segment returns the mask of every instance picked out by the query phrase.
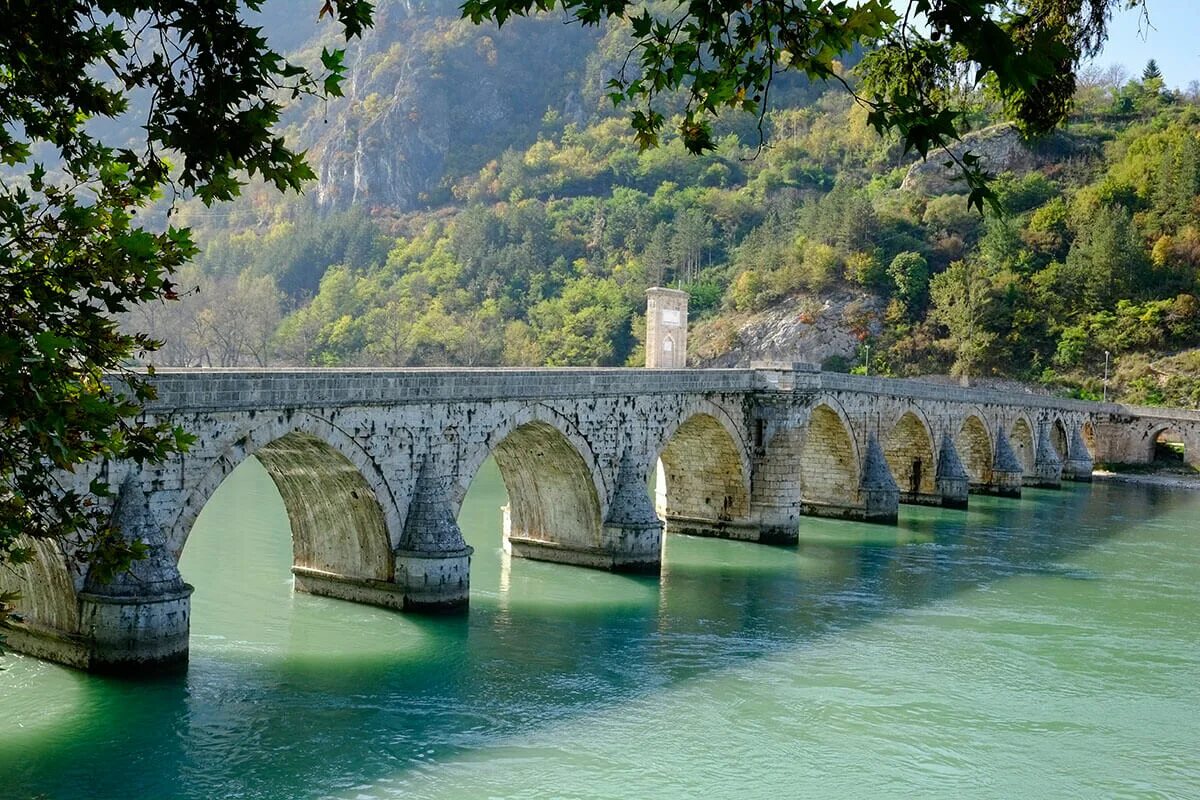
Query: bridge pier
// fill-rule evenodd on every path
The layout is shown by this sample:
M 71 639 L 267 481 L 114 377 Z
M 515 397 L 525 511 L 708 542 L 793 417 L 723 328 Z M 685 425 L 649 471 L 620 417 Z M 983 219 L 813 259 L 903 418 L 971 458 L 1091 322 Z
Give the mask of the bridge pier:
M 169 582 L 154 590 L 119 579 L 111 583 L 79 594 L 80 615 L 86 651 L 86 669 L 99 673 L 140 675 L 174 671 L 185 667 L 187 662 L 190 630 L 190 598 L 193 588 L 181 580 Z
M 602 546 L 588 548 L 541 539 L 511 534 L 509 530 L 510 519 L 506 505 L 504 520 L 505 528 L 504 551 L 513 557 L 564 564 L 608 571 L 658 575 L 661 568 L 661 521 L 656 528 L 657 536 L 653 536 L 648 529 L 636 530 L 617 529 L 612 531 Z M 653 552 L 655 538 L 660 552 Z
M 760 507 L 757 525 L 757 538 L 753 540 L 761 544 L 780 545 L 789 545 L 796 544 L 799 539 L 799 519 L 801 512 L 798 504 L 785 507 L 773 508 Z
M 672 515 L 665 515 L 663 519 L 663 529 L 665 534 L 678 534 L 757 542 L 770 541 L 770 536 L 764 541 L 763 534 L 763 526 L 750 520 L 710 519 Z M 797 537 L 793 534 L 789 537 L 785 535 L 784 539 L 794 541 Z
M 870 434 L 868 440 L 857 487 L 844 487 L 846 491 L 845 503 L 833 499 L 816 502 L 806 499 L 801 502 L 801 513 L 810 516 L 854 520 L 884 524 L 893 524 L 897 523 L 900 491 L 890 472 L 884 453 L 875 436 Z
M 967 509 L 970 489 L 970 478 L 960 459 L 951 436 L 948 432 L 943 434 L 938 456 L 936 477 L 937 503 L 943 507 L 955 509 Z
M 1073 426 L 1068 446 L 1068 452 L 1065 456 L 1062 466 L 1062 478 L 1068 480 L 1079 482 L 1091 482 L 1094 465 L 1093 459 L 1084 440 L 1079 426 Z
M 1024 468 L 1014 451 L 1004 431 L 1001 429 L 996 432 L 994 459 L 990 471 L 990 480 L 973 489 L 980 494 L 1019 499 L 1024 479 Z
M 894 524 L 898 521 L 899 489 L 892 475 L 886 460 L 883 450 L 874 434 L 869 434 L 867 447 L 862 470 L 859 492 L 863 505 L 865 521 L 889 524 Z
M 803 514 L 800 487 L 796 477 L 798 465 L 794 462 L 799 456 L 795 439 L 785 434 L 772 439 L 772 447 L 767 448 L 766 421 L 758 425 L 759 434 L 751 466 L 751 490 L 749 506 L 749 521 L 740 521 L 716 534 L 731 531 L 741 535 L 728 537 L 776 545 L 791 545 L 798 543 L 800 518 Z
M 1064 465 L 1051 440 L 1048 421 L 1043 421 L 1038 424 L 1038 435 L 1035 448 L 1035 475 L 1032 480 L 1027 480 L 1028 485 L 1040 488 L 1060 488 L 1064 469 Z
M 432 462 L 427 458 L 420 467 L 399 548 L 394 551 L 394 582 L 372 581 L 365 586 L 359 583 L 361 594 L 357 596 L 330 595 L 410 611 L 443 612 L 465 611 L 469 602 L 469 567 L 473 549 L 466 544 L 447 500 L 446 481 L 437 476 Z M 348 583 L 312 584 L 306 575 L 305 585 L 337 590 Z
M 174 559 L 166 547 L 166 537 L 148 513 L 149 501 L 134 470 L 124 481 L 113 515 L 113 524 L 128 541 L 140 541 L 148 551 L 145 558 L 133 562 L 130 568 L 105 582 L 94 569 L 90 571 L 78 598 L 81 665 L 93 672 L 120 674 L 149 674 L 172 671 L 186 667 L 189 647 L 191 586 L 183 582 Z

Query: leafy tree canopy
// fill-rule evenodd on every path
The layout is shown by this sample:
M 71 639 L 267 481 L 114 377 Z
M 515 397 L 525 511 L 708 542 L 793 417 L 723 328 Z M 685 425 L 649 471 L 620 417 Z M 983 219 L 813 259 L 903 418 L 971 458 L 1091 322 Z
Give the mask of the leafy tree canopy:
M 344 71 L 342 51 L 322 51 L 320 75 L 290 62 L 271 49 L 260 30 L 248 20 L 263 0 L 13 0 L 4 4 L 0 40 L 0 166 L 0 295 L 5 314 L 0 319 L 0 568 L 32 558 L 30 539 L 61 539 L 89 530 L 87 557 L 101 578 L 125 567 L 140 554 L 140 543 L 126 541 L 90 499 L 61 485 L 55 475 L 103 460 L 155 461 L 187 446 L 190 437 L 164 423 L 150 423 L 137 416 L 154 389 L 124 366 L 132 356 L 157 347 L 147 335 L 120 331 L 113 317 L 136 304 L 175 298 L 172 273 L 197 253 L 187 229 L 140 223 L 137 216 L 169 187 L 211 203 L 235 197 L 249 176 L 258 176 L 279 189 L 293 189 L 314 176 L 303 157 L 272 131 L 285 99 L 303 94 L 338 95 Z M 347 38 L 360 35 L 371 20 L 371 4 L 362 0 L 328 0 L 312 13 L 337 18 Z M 110 488 L 98 477 L 88 488 L 92 495 L 107 496 Z M 0 595 L 0 624 L 15 597 Z M 146 116 L 130 120 L 133 95 Z
M 686 148 L 697 153 L 716 148 L 711 120 L 727 108 L 764 116 L 773 79 L 782 71 L 795 71 L 815 80 L 844 80 L 837 58 L 861 46 L 872 49 L 861 65 L 862 84 L 854 90 L 870 110 L 868 119 L 878 132 L 895 131 L 902 137 L 905 148 L 924 156 L 957 140 L 964 121 L 960 90 L 965 85 L 984 85 L 1002 101 L 1011 117 L 1029 134 L 1045 133 L 1064 120 L 1076 86 L 1075 73 L 1080 61 L 1098 52 L 1112 6 L 1138 6 L 1142 0 L 908 0 L 900 14 L 891 0 L 801 0 L 797 2 L 726 0 L 646 4 L 632 0 L 465 0 L 463 14 L 475 23 L 490 20 L 502 25 L 512 17 L 559 8 L 584 25 L 597 25 L 610 18 L 628 19 L 635 40 L 624 68 L 608 82 L 613 104 L 632 104 L 631 122 L 641 147 L 655 147 L 666 124 L 663 97 L 682 91 L 687 100 L 677 128 Z M 970 203 L 977 207 L 996 200 L 976 156 L 953 157 L 971 188 Z

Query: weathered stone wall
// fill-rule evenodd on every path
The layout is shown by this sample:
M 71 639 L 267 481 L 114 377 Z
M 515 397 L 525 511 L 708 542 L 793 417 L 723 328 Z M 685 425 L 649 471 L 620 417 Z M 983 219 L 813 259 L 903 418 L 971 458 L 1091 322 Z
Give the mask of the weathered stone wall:
M 801 494 L 806 510 L 815 513 L 834 511 L 838 512 L 858 502 L 861 461 L 857 444 L 849 433 L 850 425 L 828 400 L 811 410 L 805 428 L 804 443 L 800 454 Z
M 1126 463 L 1146 463 L 1153 460 L 1156 440 L 1159 435 L 1168 431 L 1177 434 L 1184 444 L 1186 463 L 1200 468 L 1200 412 L 1171 409 L 1129 406 L 1119 407 L 1110 413 L 1094 415 L 1079 429 L 1084 445 L 1091 447 L 1096 461 L 1109 464 Z
M 728 430 L 716 416 L 701 412 L 691 416 L 673 432 L 658 460 L 659 468 L 656 496 L 656 508 L 672 532 L 697 533 L 740 538 L 742 524 L 750 519 L 749 477 L 746 463 L 747 449 L 738 430 Z
M 254 453 L 275 484 L 284 502 L 293 536 L 295 566 L 304 569 L 381 581 L 391 580 L 394 573 L 390 543 L 383 513 L 373 491 L 354 463 L 311 433 L 294 432 L 274 441 Z
M 994 454 L 991 435 L 979 416 L 972 414 L 964 420 L 954 443 L 970 478 L 973 489 L 986 488 L 992 481 Z

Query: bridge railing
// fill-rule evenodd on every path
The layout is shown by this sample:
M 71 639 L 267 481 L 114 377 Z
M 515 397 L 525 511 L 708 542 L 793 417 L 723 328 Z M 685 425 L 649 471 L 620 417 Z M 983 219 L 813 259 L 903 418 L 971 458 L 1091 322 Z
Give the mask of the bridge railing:
M 989 405 L 1013 405 L 1090 413 L 1123 413 L 1123 407 L 1116 404 L 1056 397 L 1048 395 L 954 386 L 911 379 L 860 376 L 838 373 L 820 372 L 807 382 L 814 384 L 813 388 L 819 390 L 835 390 L 908 397 L 916 400 L 943 401 Z M 806 383 L 798 381 L 798 386 Z
M 748 369 L 545 368 L 295 369 L 159 369 L 153 379 L 159 397 L 146 406 L 152 414 L 178 410 L 291 408 L 519 399 L 590 397 L 647 394 L 845 391 L 910 398 L 915 400 L 1015 406 L 1086 413 L 1171 419 L 1200 423 L 1199 411 L 1084 401 L 1046 395 L 955 386 L 928 381 L 822 372 L 810 365 L 757 365 Z
M 152 414 L 177 410 L 294 408 L 517 399 L 542 399 L 675 393 L 748 392 L 761 388 L 762 379 L 756 371 L 747 369 L 698 370 L 655 370 L 624 368 L 469 368 L 369 369 L 348 368 L 342 369 L 226 369 L 158 370 L 153 380 L 158 397 L 146 406 Z
M 1093 414 L 1177 420 L 1183 422 L 1200 423 L 1200 411 L 1196 410 L 1121 404 L 1063 398 L 1031 392 L 1018 392 L 955 386 L 916 379 L 864 376 L 820 371 L 803 365 L 785 369 L 760 368 L 770 389 L 786 391 L 850 391 L 869 394 L 906 397 L 918 400 L 1018 406 L 1043 409 L 1048 408 Z

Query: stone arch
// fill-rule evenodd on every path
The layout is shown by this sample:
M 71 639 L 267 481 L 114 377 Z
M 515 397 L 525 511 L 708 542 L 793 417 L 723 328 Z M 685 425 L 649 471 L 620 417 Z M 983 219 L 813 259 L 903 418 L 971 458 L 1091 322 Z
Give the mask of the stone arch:
M 600 471 L 590 448 L 580 434 L 555 412 L 542 406 L 531 406 L 523 409 L 493 431 L 486 440 L 470 450 L 460 462 L 459 480 L 455 486 L 454 509 L 457 514 L 476 472 L 490 454 L 495 459 L 509 497 L 505 520 L 506 537 L 586 549 L 599 547 L 602 540 L 602 521 L 607 495 Z
M 1019 415 L 1013 423 L 1010 430 L 1009 439 L 1012 449 L 1022 466 L 1024 475 L 1028 477 L 1036 476 L 1036 469 L 1037 457 L 1035 427 L 1026 415 Z
M 907 503 L 921 495 L 934 495 L 936 491 L 936 462 L 932 429 L 923 413 L 915 407 L 904 411 L 888 433 L 884 448 L 885 459 L 899 488 L 901 499 Z
M 1147 437 L 1148 449 L 1147 462 L 1161 461 L 1187 463 L 1194 458 L 1194 454 L 1189 451 L 1189 443 L 1182 427 L 1169 423 L 1164 423 L 1155 426 Z
M 35 557 L 27 563 L 0 568 L 0 593 L 12 591 L 20 594 L 15 606 L 22 619 L 12 630 L 4 632 L 14 646 L 33 655 L 56 657 L 61 649 L 51 645 L 39 646 L 43 639 L 56 640 L 63 634 L 76 634 L 80 628 L 79 606 L 75 584 L 65 555 L 58 542 L 22 537 L 18 542 L 19 546 L 32 548 Z
M 725 521 L 747 518 L 750 510 L 749 473 L 745 446 L 733 425 L 718 408 L 712 407 L 681 415 L 681 420 L 665 438 L 658 451 L 658 485 L 656 493 L 656 507 L 660 517 Z
M 1049 433 L 1051 442 L 1059 456 L 1060 460 L 1065 462 L 1070 458 L 1069 433 L 1065 424 L 1061 416 L 1055 416 L 1051 424 Z
M 517 412 L 506 417 L 503 423 L 490 430 L 482 440 L 473 443 L 455 457 L 455 480 L 451 488 L 452 510 L 457 515 L 479 469 L 505 439 L 517 429 L 535 422 L 544 423 L 557 430 L 583 460 L 587 468 L 602 510 L 607 507 L 607 500 L 611 493 L 610 488 L 606 484 L 591 447 L 580 431 L 565 417 L 549 407 L 539 404 L 521 407 Z
M 859 491 L 861 460 L 857 443 L 847 417 L 835 400 L 824 399 L 812 409 L 805 427 L 800 464 L 800 490 L 803 503 L 807 506 L 830 506 L 847 507 L 857 503 Z
M 983 487 L 991 485 L 994 453 L 991 435 L 980 413 L 970 413 L 960 427 L 955 440 L 955 445 L 972 487 Z
M 746 478 L 747 488 L 751 471 L 751 457 L 749 444 L 742 430 L 728 411 L 720 405 L 704 398 L 698 398 L 684 403 L 678 414 L 651 441 L 651 455 L 661 455 L 681 427 L 698 414 L 712 418 L 724 431 L 737 453 L 739 461 L 739 470 Z
M 294 563 L 297 568 L 346 577 L 390 581 L 394 574 L 393 549 L 402 531 L 399 513 L 391 490 L 378 466 L 349 434 L 325 420 L 306 413 L 282 415 L 249 431 L 225 449 L 185 498 L 166 543 L 177 561 L 204 505 L 229 474 L 251 455 L 260 460 L 282 497 L 292 530 Z

